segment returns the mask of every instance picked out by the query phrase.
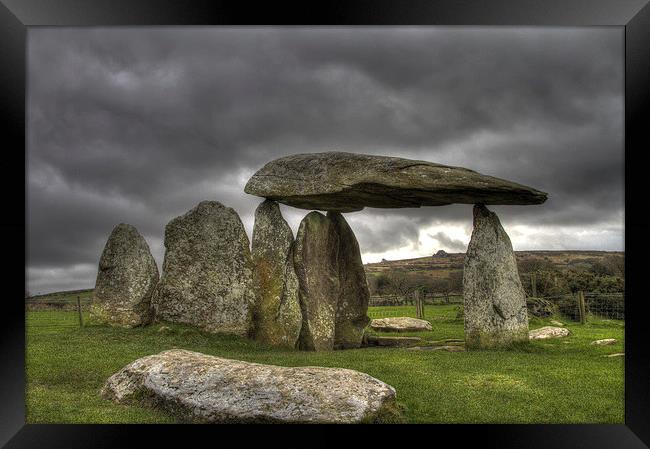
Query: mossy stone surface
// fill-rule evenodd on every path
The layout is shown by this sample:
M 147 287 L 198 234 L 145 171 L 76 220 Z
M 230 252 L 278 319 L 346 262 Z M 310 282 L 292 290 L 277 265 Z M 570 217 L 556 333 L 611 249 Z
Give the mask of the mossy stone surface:
M 364 330 L 370 321 L 367 315 L 369 292 L 358 244 L 353 232 L 341 214 L 329 212 L 326 216 L 318 212 L 311 212 L 301 222 L 296 239 L 294 258 L 294 264 L 299 283 L 299 296 L 303 318 L 299 347 L 308 350 L 323 350 L 357 348 L 361 346 Z
M 296 346 L 302 323 L 302 315 L 298 295 L 298 281 L 293 264 L 293 235 L 289 226 L 282 216 L 279 206 L 276 202 L 266 200 L 256 208 L 252 242 L 253 277 L 256 294 L 256 302 L 253 311 L 253 321 L 252 336 L 257 340 L 271 345 L 292 347 Z
M 299 349 L 310 350 L 330 350 L 334 349 L 336 316 L 340 291 L 340 285 L 338 261 L 339 237 L 333 222 L 324 215 L 318 212 L 311 212 L 302 219 L 296 237 L 294 255 L 294 265 L 299 283 L 299 297 L 302 314 L 302 325 L 298 345 Z
M 481 174 L 469 169 L 438 164 L 432 162 L 392 157 L 341 152 L 325 152 L 291 155 L 271 161 L 255 173 L 245 186 L 245 192 L 277 201 L 294 207 L 327 211 L 348 212 L 361 210 L 365 207 L 392 208 L 435 206 L 457 203 L 470 204 L 539 204 L 545 202 L 548 194 L 532 188 L 506 180 Z
M 162 275 L 152 301 L 157 319 L 163 321 L 191 324 L 213 333 L 248 335 L 250 330 L 252 309 L 255 302 L 252 275 L 252 264 L 248 237 L 239 216 L 233 209 L 215 201 L 203 201 L 187 213 L 170 221 L 165 230 L 165 255 Z
M 464 324 L 467 349 L 482 349 L 508 347 L 515 343 L 528 342 L 528 319 L 525 293 L 520 280 L 515 257 L 510 240 L 495 213 L 490 211 L 484 205 L 474 205 L 473 231 L 465 258 L 463 275 L 464 303 Z
M 233 360 L 180 349 L 174 349 L 137 359 L 110 377 L 101 390 L 102 397 L 124 404 L 138 403 L 162 408 L 179 417 L 183 422 L 218 423 L 362 423 L 386 419 L 395 405 L 396 392 L 393 387 L 367 374 L 350 369 L 318 367 L 286 367 Z
M 352 230 L 342 214 L 328 211 L 327 218 L 331 220 L 339 237 L 338 259 L 339 285 L 340 289 L 337 308 L 335 330 L 335 340 L 334 345 L 335 349 L 347 349 L 360 347 L 364 331 L 370 321 L 367 313 L 370 294 L 358 242 Z
M 159 276 L 157 265 L 144 238 L 139 234 L 136 228 L 128 224 L 121 223 L 114 228 L 106 243 L 99 262 L 98 272 L 90 310 L 91 321 L 121 327 L 132 327 L 147 324 L 152 320 L 151 298 Z

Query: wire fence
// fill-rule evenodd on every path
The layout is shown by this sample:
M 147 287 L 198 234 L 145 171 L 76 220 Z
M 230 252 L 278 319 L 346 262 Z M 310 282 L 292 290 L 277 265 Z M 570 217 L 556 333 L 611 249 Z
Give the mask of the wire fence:
M 590 320 L 597 319 L 625 320 L 625 296 L 623 292 L 613 293 L 585 292 L 578 292 L 569 294 L 536 297 L 528 296 L 527 305 L 530 315 L 539 317 L 560 316 L 573 321 L 585 323 Z M 428 293 L 424 294 L 390 295 L 374 295 L 370 297 L 369 307 L 393 306 L 391 309 L 373 310 L 372 308 L 367 312 L 370 318 L 393 316 L 403 316 L 426 317 L 428 308 L 438 306 L 455 306 L 449 309 L 450 314 L 461 315 L 463 304 L 463 295 L 459 293 Z M 88 313 L 90 306 L 90 297 L 85 298 L 78 296 L 64 299 L 66 300 L 43 298 L 27 298 L 26 303 L 26 311 L 76 311 L 79 315 L 79 307 L 81 310 L 80 319 L 70 315 L 70 322 L 83 321 L 83 316 Z
M 409 295 L 371 295 L 369 302 L 369 306 L 397 306 L 416 305 L 416 298 L 411 294 Z M 463 304 L 463 297 L 461 293 L 450 293 L 446 294 L 442 293 L 429 293 L 422 295 L 423 305 Z
M 569 320 L 583 323 L 595 319 L 625 320 L 625 296 L 623 292 L 613 293 L 585 292 L 577 292 L 560 295 L 532 297 L 527 297 L 527 305 L 530 315 L 540 317 L 561 316 Z M 396 310 L 369 311 L 369 317 L 374 318 L 373 314 L 384 316 L 418 316 L 418 300 L 414 294 L 408 295 L 372 295 L 369 302 L 370 307 L 385 306 L 394 306 Z M 462 294 L 455 293 L 453 294 L 431 294 L 423 295 L 420 299 L 424 311 L 419 313 L 426 315 L 426 307 L 435 306 L 453 305 L 463 307 L 463 298 Z

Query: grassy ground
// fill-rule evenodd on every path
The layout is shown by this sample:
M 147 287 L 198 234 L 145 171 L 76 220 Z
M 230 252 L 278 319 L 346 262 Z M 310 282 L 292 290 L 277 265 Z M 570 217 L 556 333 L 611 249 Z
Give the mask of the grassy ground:
M 100 397 L 98 391 L 109 376 L 137 358 L 175 347 L 241 360 L 288 366 L 313 365 L 350 368 L 365 372 L 395 387 L 404 422 L 419 423 L 624 423 L 624 361 L 622 357 L 608 358 L 604 355 L 623 351 L 624 327 L 621 321 L 593 320 L 585 326 L 569 324 L 572 336 L 562 339 L 532 342 L 526 350 L 510 351 L 445 352 L 379 348 L 313 353 L 271 348 L 241 338 L 210 335 L 187 326 L 167 325 L 171 330 L 160 331 L 161 324 L 131 330 L 94 326 L 79 328 L 76 312 L 27 312 L 27 423 L 159 423 L 174 422 L 172 418 L 162 412 L 138 407 L 117 405 Z M 426 317 L 433 325 L 433 331 L 413 333 L 431 340 L 463 337 L 463 321 L 456 319 L 455 306 L 427 306 Z M 370 308 L 369 315 L 373 318 L 388 316 L 414 316 L 414 306 Z M 589 344 L 594 339 L 615 338 L 620 341 L 612 346 L 597 347 Z M 547 320 L 532 320 L 531 329 L 548 324 Z

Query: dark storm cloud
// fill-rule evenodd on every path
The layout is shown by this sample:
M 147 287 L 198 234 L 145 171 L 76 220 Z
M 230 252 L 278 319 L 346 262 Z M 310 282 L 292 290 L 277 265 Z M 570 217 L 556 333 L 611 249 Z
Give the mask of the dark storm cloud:
M 464 252 L 467 248 L 466 244 L 460 240 L 451 238 L 443 232 L 438 232 L 435 234 L 429 234 L 429 238 L 430 237 L 438 241 L 440 245 L 459 252 Z
M 28 65 L 28 253 L 30 286 L 46 289 L 66 284 L 72 287 L 92 286 L 94 266 L 111 227 L 122 221 L 136 225 L 150 243 L 158 261 L 162 262 L 162 237 L 165 223 L 204 199 L 216 199 L 238 210 L 250 234 L 257 199 L 243 193 L 244 183 L 255 170 L 273 158 L 292 153 L 337 150 L 401 156 L 467 167 L 548 191 L 550 201 L 539 207 L 496 207 L 504 225 L 614 229 L 622 229 L 623 185 L 622 31 L 617 29 L 523 28 L 151 28 L 35 28 L 29 30 Z M 471 226 L 471 205 L 435 208 L 364 211 L 348 215 L 364 251 L 376 253 L 418 243 L 419 230 L 441 223 Z M 303 212 L 282 208 L 295 231 Z M 538 238 L 539 245 L 566 245 L 547 236 Z

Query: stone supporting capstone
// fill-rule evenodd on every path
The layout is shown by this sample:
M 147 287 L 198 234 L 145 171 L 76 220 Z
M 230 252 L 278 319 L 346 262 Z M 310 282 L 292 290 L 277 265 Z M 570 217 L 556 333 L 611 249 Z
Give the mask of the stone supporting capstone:
M 305 350 L 328 350 L 360 347 L 364 329 L 369 322 L 367 315 L 369 292 L 356 238 L 341 214 L 330 213 L 326 216 L 318 212 L 311 212 L 302 220 L 296 237 L 294 257 L 294 264 L 299 284 L 299 295 L 303 321 L 298 346 Z
M 473 210 L 473 231 L 464 262 L 463 282 L 465 339 L 468 350 L 509 347 L 516 343 L 528 342 L 528 320 L 525 294 L 519 276 L 514 252 L 509 238 L 495 213 L 490 211 L 483 205 L 476 204 Z
M 334 347 L 336 349 L 356 348 L 360 347 L 364 331 L 370 320 L 367 315 L 370 293 L 358 243 L 355 235 L 342 214 L 335 212 L 328 212 L 327 217 L 334 223 L 335 229 L 339 236 L 338 262 L 340 291 L 337 308 Z
M 278 203 L 267 200 L 260 204 L 256 210 L 252 241 L 253 281 L 256 293 L 256 302 L 253 311 L 253 322 L 252 335 L 254 339 L 267 344 L 278 346 L 295 347 L 302 324 L 302 317 L 298 295 L 298 282 L 293 263 L 293 235 L 289 226 L 282 216 Z

